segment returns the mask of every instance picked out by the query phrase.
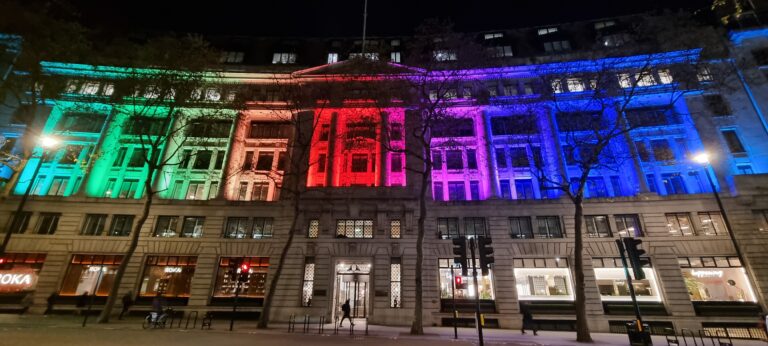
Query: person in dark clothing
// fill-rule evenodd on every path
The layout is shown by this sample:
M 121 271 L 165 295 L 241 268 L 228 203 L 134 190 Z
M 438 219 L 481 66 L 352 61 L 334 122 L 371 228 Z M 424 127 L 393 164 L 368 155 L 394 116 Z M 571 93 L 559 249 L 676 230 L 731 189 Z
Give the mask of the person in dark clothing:
M 159 293 L 157 293 L 157 294 L 154 298 L 152 303 L 153 311 L 157 313 L 159 315 L 163 313 L 163 310 L 166 304 L 166 302 L 163 296 Z
M 76 308 L 75 313 L 78 315 L 82 314 L 83 309 L 85 308 L 88 302 L 89 295 L 89 291 L 85 291 L 82 295 L 78 296 L 78 297 L 76 301 Z
M 122 298 L 122 309 L 119 315 L 118 320 L 122 320 L 123 317 L 128 311 L 133 304 L 134 303 L 131 292 L 127 292 Z
M 526 334 L 525 330 L 527 329 L 531 329 L 532 330 L 534 335 L 537 335 L 537 327 L 532 315 L 528 309 L 523 309 L 523 322 L 522 326 L 521 331 L 522 334 Z
M 350 313 L 351 313 L 351 308 L 349 299 L 346 300 L 346 301 L 341 307 L 343 314 L 342 318 L 339 324 L 339 327 L 342 327 L 343 321 L 348 318 L 351 325 L 352 326 L 354 326 Z
M 53 293 L 51 293 L 47 299 L 47 305 L 44 315 L 46 315 L 52 312 L 54 307 L 54 305 L 58 296 L 55 292 Z

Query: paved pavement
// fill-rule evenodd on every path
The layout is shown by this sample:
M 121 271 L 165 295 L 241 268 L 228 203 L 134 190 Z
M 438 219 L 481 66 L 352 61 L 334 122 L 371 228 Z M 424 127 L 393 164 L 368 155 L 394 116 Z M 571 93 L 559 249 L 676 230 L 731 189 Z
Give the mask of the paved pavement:
M 349 335 L 349 329 L 342 330 L 335 336 L 332 325 L 327 325 L 324 334 L 318 334 L 316 324 L 308 334 L 302 333 L 302 324 L 296 325 L 297 332 L 287 333 L 287 325 L 274 325 L 270 330 L 256 330 L 254 322 L 237 321 L 233 332 L 228 331 L 229 321 L 215 320 L 211 330 L 192 329 L 188 330 L 175 328 L 142 330 L 140 318 L 133 318 L 108 324 L 91 323 L 85 328 L 81 328 L 82 318 L 70 316 L 34 316 L 0 315 L 0 346 L 33 345 L 80 346 L 99 345 L 126 345 L 130 346 L 179 345 L 189 346 L 216 345 L 346 345 L 363 344 L 367 346 L 386 345 L 449 345 L 453 346 L 478 345 L 476 331 L 471 328 L 459 328 L 459 340 L 453 340 L 453 328 L 427 327 L 423 336 L 410 336 L 406 327 L 369 326 L 369 336 L 364 335 L 365 327 L 361 320 L 356 324 L 355 335 Z M 539 336 L 523 335 L 516 331 L 493 329 L 485 329 L 485 346 L 508 345 L 537 346 L 581 345 L 574 341 L 575 334 L 567 332 L 540 332 Z M 593 333 L 594 345 L 628 345 L 626 335 Z M 748 346 L 766 346 L 765 342 L 736 340 L 733 344 Z M 654 345 L 667 345 L 663 338 L 654 337 Z M 707 340 L 706 346 L 712 344 Z

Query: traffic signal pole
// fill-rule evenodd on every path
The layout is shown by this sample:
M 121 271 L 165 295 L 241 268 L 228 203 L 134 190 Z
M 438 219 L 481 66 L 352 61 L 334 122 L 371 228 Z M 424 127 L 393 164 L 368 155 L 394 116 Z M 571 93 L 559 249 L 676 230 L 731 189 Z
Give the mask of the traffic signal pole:
M 456 282 L 454 275 L 454 265 L 451 265 L 450 268 L 451 273 L 452 289 L 452 303 L 453 317 L 454 339 L 458 339 L 457 328 L 457 324 L 458 312 L 456 308 L 455 294 Z
M 625 248 L 623 243 L 621 239 L 617 239 L 616 241 L 619 251 L 623 265 L 624 270 L 627 281 L 630 294 L 634 308 L 636 317 L 636 325 L 638 331 L 643 331 L 643 325 L 641 313 L 637 302 L 634 288 L 632 280 L 628 267 L 627 259 L 625 255 Z M 642 267 L 637 269 L 642 270 Z
M 476 242 L 474 238 L 469 238 L 470 245 L 471 257 L 470 261 L 472 262 L 472 273 L 474 285 L 475 295 L 475 299 L 476 321 L 478 333 L 479 342 L 479 346 L 484 346 L 483 335 L 483 319 L 480 311 L 479 296 L 479 289 L 477 275 L 477 271 L 475 257 L 475 252 Z

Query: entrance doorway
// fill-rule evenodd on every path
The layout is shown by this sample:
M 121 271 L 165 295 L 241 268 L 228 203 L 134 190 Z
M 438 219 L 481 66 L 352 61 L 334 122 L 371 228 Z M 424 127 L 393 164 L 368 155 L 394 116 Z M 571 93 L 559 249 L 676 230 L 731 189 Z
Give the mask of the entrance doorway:
M 336 268 L 336 276 L 334 294 L 334 317 L 342 318 L 343 314 L 341 307 L 348 299 L 351 309 L 350 314 L 352 318 L 365 318 L 369 315 L 370 277 L 371 263 L 368 261 L 355 261 L 345 260 L 337 263 Z

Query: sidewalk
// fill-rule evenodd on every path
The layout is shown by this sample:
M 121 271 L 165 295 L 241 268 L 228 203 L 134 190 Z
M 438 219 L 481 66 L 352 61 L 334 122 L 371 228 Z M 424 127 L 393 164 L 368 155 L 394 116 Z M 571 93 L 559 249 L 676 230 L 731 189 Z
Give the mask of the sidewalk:
M 454 341 L 453 327 L 426 327 L 423 335 L 415 336 L 409 334 L 409 328 L 373 325 L 369 325 L 367 337 L 365 333 L 365 322 L 360 320 L 355 323 L 354 335 L 350 335 L 348 322 L 336 335 L 332 324 L 325 324 L 322 336 L 326 341 L 335 340 L 346 343 L 351 339 L 356 342 L 365 340 L 366 343 L 386 344 L 388 339 L 391 343 L 404 344 L 414 343 L 436 345 L 450 343 L 458 345 L 477 344 L 477 331 L 473 328 L 458 328 L 458 344 Z M 24 316 L 0 314 L 0 329 L 33 335 L 45 333 L 77 333 L 81 330 L 88 333 L 97 333 L 101 331 L 134 333 L 142 330 L 140 317 L 131 317 L 124 320 L 113 319 L 110 324 L 96 324 L 96 316 L 89 317 L 87 328 L 81 328 L 83 317 L 58 315 L 49 316 L 31 315 Z M 250 338 L 260 335 L 271 338 L 288 338 L 307 340 L 301 344 L 313 344 L 319 335 L 317 324 L 311 324 L 308 333 L 303 334 L 303 325 L 299 322 L 295 327 L 295 332 L 288 333 L 288 324 L 272 324 L 270 329 L 264 330 L 256 329 L 256 321 L 235 321 L 235 330 L 229 333 L 229 320 L 214 320 L 212 330 L 200 330 L 200 319 L 195 329 L 183 330 L 176 327 L 152 331 L 156 333 L 163 333 L 178 339 L 181 345 L 183 338 L 212 337 L 223 341 Z M 575 342 L 575 332 L 540 331 L 538 337 L 531 334 L 521 335 L 519 331 L 504 329 L 484 329 L 484 338 L 486 345 L 561 346 L 570 345 L 585 345 Z M 594 345 L 628 345 L 627 335 L 621 334 L 592 333 Z M 745 346 L 766 346 L 765 342 L 753 340 L 734 340 L 734 345 Z M 664 337 L 653 336 L 654 345 L 667 345 Z M 709 339 L 705 339 L 704 345 L 712 345 Z M 688 345 L 695 345 L 689 336 Z M 184 335 L 182 339 L 174 335 Z M 701 341 L 697 340 L 697 345 L 702 345 Z M 680 344 L 685 345 L 681 337 Z M 184 320 L 180 325 L 184 327 Z

